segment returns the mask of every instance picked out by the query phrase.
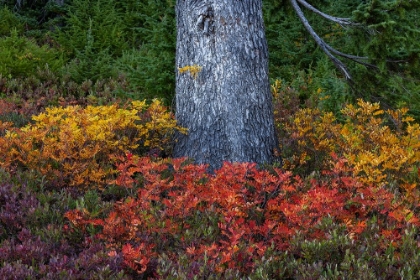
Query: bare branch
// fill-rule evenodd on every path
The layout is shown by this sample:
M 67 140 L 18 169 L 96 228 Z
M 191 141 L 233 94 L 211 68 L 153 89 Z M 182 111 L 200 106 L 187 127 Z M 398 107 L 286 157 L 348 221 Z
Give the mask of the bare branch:
M 343 74 L 347 80 L 351 80 L 351 76 L 345 64 L 337 58 L 334 54 L 351 60 L 357 63 L 370 67 L 377 68 L 373 65 L 365 62 L 362 60 L 368 60 L 368 57 L 362 57 L 343 53 L 335 49 L 325 42 L 314 30 L 306 18 L 298 4 L 303 2 L 311 7 L 316 10 L 316 9 L 311 6 L 303 0 L 290 0 L 291 3 L 299 18 L 306 29 L 309 33 L 314 39 L 317 44 Z
M 377 68 L 378 67 L 374 65 L 369 63 L 363 62 L 363 60 L 367 60 L 370 58 L 366 57 L 362 57 L 343 53 L 337 50 L 330 46 L 331 45 L 326 44 L 326 47 L 333 53 L 337 55 L 351 60 L 357 63 L 373 68 Z
M 351 25 L 355 26 L 360 24 L 351 21 L 350 18 L 341 18 L 328 15 L 317 9 L 310 4 L 308 3 L 304 0 L 297 0 L 297 2 L 298 2 L 304 6 L 304 7 L 321 16 L 329 20 L 339 24 L 342 26 Z
M 290 0 L 291 3 L 299 18 L 307 30 L 314 39 L 317 44 L 331 60 L 336 66 L 343 74 L 347 80 L 351 80 L 351 76 L 344 63 L 342 62 L 338 59 L 331 53 L 329 48 L 331 48 L 331 47 L 327 45 L 323 39 L 319 37 L 319 36 L 314 30 L 304 15 L 297 2 L 297 0 Z

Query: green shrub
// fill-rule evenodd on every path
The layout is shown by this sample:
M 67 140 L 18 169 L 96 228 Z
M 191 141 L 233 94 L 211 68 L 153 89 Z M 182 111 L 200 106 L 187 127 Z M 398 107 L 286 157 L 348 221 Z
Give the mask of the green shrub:
M 94 0 L 88 1 L 76 0 L 69 3 L 66 7 L 67 13 L 65 17 L 64 27 L 57 33 L 56 38 L 59 43 L 64 49 L 70 61 L 63 73 L 70 75 L 71 79 L 79 83 L 87 80 L 96 81 L 103 78 L 116 78 L 118 74 L 113 65 L 113 61 L 122 54 L 123 50 L 127 49 L 128 45 L 125 34 L 124 14 L 117 9 L 115 1 L 105 0 Z
M 173 66 L 175 63 L 173 54 L 170 50 L 166 51 L 160 51 L 151 47 L 152 43 L 139 50 L 134 49 L 130 51 L 124 52 L 123 56 L 118 60 L 117 64 L 119 69 L 126 74 L 130 84 L 130 87 L 135 94 L 129 96 L 136 99 L 150 99 L 156 97 L 164 99 L 166 104 L 171 104 L 175 90 L 175 75 Z
M 9 10 L 7 6 L 4 6 L 3 9 L 0 9 L 0 37 L 6 36 L 10 35 L 12 30 L 15 28 L 20 35 L 23 31 L 23 24 L 15 14 Z
M 127 10 L 131 10 L 127 14 L 137 19 L 137 22 L 133 22 L 133 27 L 127 33 L 132 33 L 134 38 L 137 38 L 138 42 L 133 45 L 131 49 L 125 51 L 122 56 L 117 62 L 118 69 L 126 74 L 132 89 L 139 93 L 135 98 L 149 98 L 158 97 L 164 99 L 167 104 L 171 104 L 175 90 L 175 76 L 174 72 L 175 58 L 176 32 L 174 0 L 150 0 L 144 1 L 144 4 L 136 7 L 130 6 L 131 1 L 126 0 L 118 2 Z
M 123 50 L 127 49 L 127 43 L 125 42 L 124 29 L 125 25 L 124 20 L 124 14 L 118 12 L 115 1 L 109 0 L 75 0 L 70 2 L 67 8 L 67 13 L 65 19 L 65 25 L 60 31 L 57 38 L 59 42 L 65 49 L 71 58 L 78 57 L 77 52 L 83 51 L 87 45 L 91 47 L 93 51 L 98 52 L 108 49 L 110 53 L 115 57 L 121 56 Z
M 48 68 L 55 71 L 62 67 L 64 63 L 61 53 L 57 50 L 44 45 L 40 47 L 35 42 L 24 37 L 19 37 L 16 29 L 13 29 L 10 36 L 6 37 L 0 38 L 0 74 L 4 76 L 13 77 L 20 77 L 29 76 L 36 73 L 38 68 Z
M 76 54 L 74 59 L 65 67 L 64 71 L 70 75 L 71 79 L 77 83 L 82 83 L 89 80 L 94 81 L 102 79 L 117 77 L 117 73 L 113 65 L 113 59 L 110 53 L 109 48 L 95 50 L 94 46 L 95 42 L 94 38 L 91 33 L 91 28 L 88 31 L 86 44 L 82 50 L 75 49 Z

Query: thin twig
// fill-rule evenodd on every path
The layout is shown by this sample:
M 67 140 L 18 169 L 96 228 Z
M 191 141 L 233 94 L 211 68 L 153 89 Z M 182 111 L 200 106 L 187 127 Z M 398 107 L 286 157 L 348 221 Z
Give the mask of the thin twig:
M 350 18 L 345 18 L 335 17 L 322 12 L 311 5 L 304 0 L 296 0 L 306 8 L 319 15 L 329 20 L 337 23 L 341 25 L 341 26 L 345 26 L 350 25 L 354 26 L 361 25 L 358 23 L 352 22 Z

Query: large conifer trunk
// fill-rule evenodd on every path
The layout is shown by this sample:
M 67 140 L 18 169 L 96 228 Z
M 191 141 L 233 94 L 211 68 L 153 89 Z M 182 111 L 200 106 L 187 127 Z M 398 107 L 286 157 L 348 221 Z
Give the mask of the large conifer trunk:
M 174 157 L 187 156 L 193 158 L 198 163 L 208 163 L 212 169 L 220 167 L 223 161 L 229 161 L 267 163 L 272 161 L 276 142 L 273 120 L 272 101 L 268 77 L 268 52 L 262 16 L 262 0 L 177 0 L 176 9 L 177 22 L 176 87 L 176 117 L 180 125 L 189 129 L 188 135 L 178 135 L 174 150 Z M 194 65 L 200 66 L 198 74 L 194 72 Z

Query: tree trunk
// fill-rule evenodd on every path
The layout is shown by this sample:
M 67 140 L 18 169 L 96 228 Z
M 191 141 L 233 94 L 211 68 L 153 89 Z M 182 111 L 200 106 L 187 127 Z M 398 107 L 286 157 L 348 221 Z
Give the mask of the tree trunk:
M 174 150 L 174 157 L 186 156 L 194 159 L 196 163 L 208 163 L 211 170 L 221 167 L 222 161 L 269 163 L 273 161 L 273 154 L 276 144 L 272 107 L 272 97 L 268 77 L 268 50 L 265 35 L 262 14 L 262 0 L 177 0 L 176 7 L 177 24 L 176 81 L 176 117 L 180 125 L 189 129 L 188 135 L 178 135 Z

